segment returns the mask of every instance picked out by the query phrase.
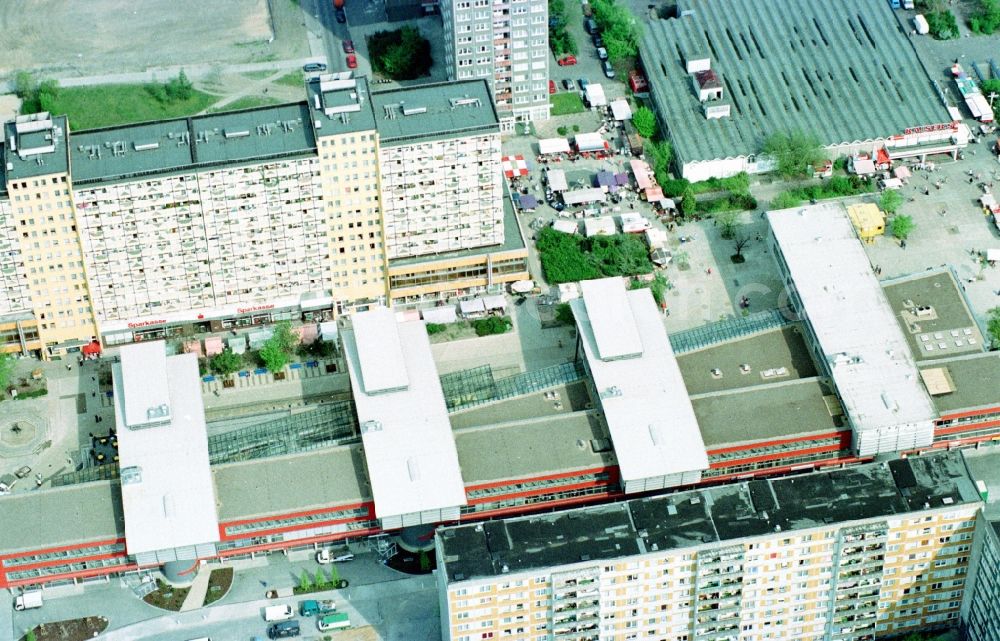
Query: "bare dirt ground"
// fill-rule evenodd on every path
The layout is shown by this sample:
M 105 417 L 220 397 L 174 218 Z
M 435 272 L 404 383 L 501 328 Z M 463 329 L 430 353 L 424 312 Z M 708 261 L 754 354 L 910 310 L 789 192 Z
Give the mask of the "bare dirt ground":
M 229 64 L 270 61 L 307 55 L 307 48 L 297 0 L 47 0 L 33 0 L 29 2 L 0 2 L 0 74 L 5 75 L 21 69 L 33 70 L 48 76 L 81 76 L 141 71 L 148 68 L 200 63 Z

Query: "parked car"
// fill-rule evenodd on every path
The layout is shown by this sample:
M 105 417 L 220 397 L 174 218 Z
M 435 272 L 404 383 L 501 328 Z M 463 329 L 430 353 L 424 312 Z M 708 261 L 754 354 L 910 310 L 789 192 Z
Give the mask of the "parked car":
M 577 58 L 573 55 L 567 55 L 557 61 L 558 66 L 569 66 L 577 64 Z
M 18 469 L 15 473 L 18 478 L 22 479 L 27 477 L 31 472 L 31 468 L 28 466 L 23 466 Z
M 299 612 L 300 616 L 324 615 L 336 611 L 336 606 L 334 600 L 313 600 L 311 599 L 300 602 L 299 607 Z
M 327 65 L 323 63 L 308 63 L 303 66 L 303 71 L 308 72 L 321 72 L 327 70 Z
M 586 90 L 590 83 L 588 82 L 590 81 L 585 78 L 581 78 L 577 81 L 581 91 L 586 91 Z
M 341 23 L 346 23 L 347 20 L 345 11 L 341 8 L 335 8 L 335 14 L 336 22 Z
M 604 60 L 602 64 L 603 69 L 604 73 L 607 78 L 612 79 L 615 77 L 615 73 L 614 69 L 611 64 L 608 60 Z
M 603 47 L 603 39 L 599 33 L 594 33 L 592 36 L 592 40 L 595 47 Z
M 587 18 L 584 22 L 585 31 L 589 34 L 593 34 L 597 33 L 599 28 L 597 22 L 592 18 Z
M 592 8 L 588 2 L 583 2 L 582 7 L 583 15 L 588 18 L 592 16 Z
M 357 68 L 357 59 L 355 54 L 348 54 L 346 57 L 346 64 L 349 69 L 353 69 Z
M 565 90 L 570 91 L 575 90 L 576 87 L 574 81 L 568 78 L 567 79 L 563 79 L 562 83 Z
M 294 621 L 286 621 L 272 625 L 267 630 L 268 637 L 272 639 L 296 637 L 300 635 L 300 626 L 298 620 Z
M 342 42 L 343 51 L 348 54 L 355 53 L 355 49 L 353 43 L 353 41 L 348 39 Z
M 597 47 L 597 54 L 599 59 L 603 61 L 607 60 L 608 58 L 608 54 L 605 48 L 601 47 Z
M 557 87 L 554 81 L 554 80 L 549 79 L 548 84 L 549 94 L 553 94 L 557 93 Z

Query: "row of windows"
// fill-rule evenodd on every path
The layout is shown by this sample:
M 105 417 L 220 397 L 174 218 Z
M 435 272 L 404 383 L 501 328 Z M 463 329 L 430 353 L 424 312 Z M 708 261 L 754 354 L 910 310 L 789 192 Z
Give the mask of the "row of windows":
M 608 473 L 604 472 L 583 474 L 565 478 L 532 480 L 495 487 L 467 491 L 467 498 L 474 499 L 516 493 L 581 483 L 599 481 L 606 482 L 610 479 Z
M 34 564 L 63 559 L 69 560 L 91 556 L 96 556 L 125 552 L 125 543 L 115 543 L 107 545 L 98 545 L 69 550 L 62 550 L 48 553 L 28 555 L 5 559 L 1 562 L 4 567 L 15 567 Z
M 230 526 L 226 526 L 226 534 L 230 536 L 299 525 L 337 520 L 365 518 L 369 516 L 369 509 L 364 506 L 356 508 L 333 510 L 316 514 L 311 514 L 293 517 L 272 519 Z
M 782 467 L 851 456 L 851 450 L 841 450 L 833 452 L 826 452 L 812 453 L 804 455 L 737 465 L 703 471 L 702 475 L 704 479 L 727 475 L 744 473 L 778 467 Z
M 606 494 L 609 489 L 605 486 L 592 487 L 527 497 L 520 497 L 464 506 L 461 507 L 461 514 L 465 515 L 488 511 L 534 505 L 571 498 L 587 496 L 598 494 Z
M 807 441 L 797 441 L 779 444 L 767 445 L 717 454 L 709 453 L 709 462 L 714 463 L 769 455 L 778 453 L 840 444 L 842 438 L 838 436 Z

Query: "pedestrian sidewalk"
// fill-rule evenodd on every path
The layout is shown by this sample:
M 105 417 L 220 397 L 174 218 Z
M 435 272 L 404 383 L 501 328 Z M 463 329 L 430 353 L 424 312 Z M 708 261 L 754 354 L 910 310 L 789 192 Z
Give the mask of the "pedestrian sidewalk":
M 200 569 L 194 581 L 191 585 L 188 593 L 180 609 L 181 612 L 199 609 L 203 606 L 205 598 L 207 594 L 210 574 L 213 566 L 208 565 Z

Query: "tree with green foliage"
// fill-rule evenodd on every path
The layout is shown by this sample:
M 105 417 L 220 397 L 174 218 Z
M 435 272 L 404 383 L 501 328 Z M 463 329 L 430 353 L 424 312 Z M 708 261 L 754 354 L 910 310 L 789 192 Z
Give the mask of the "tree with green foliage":
M 447 328 L 446 324 L 433 323 L 429 322 L 425 323 L 425 327 L 428 334 L 432 335 L 444 332 Z
M 273 373 L 277 373 L 283 370 L 290 360 L 289 354 L 270 340 L 264 344 L 259 352 L 260 359 L 268 370 Z
M 665 195 L 670 196 L 679 195 L 683 193 L 683 188 L 675 194 L 668 194 L 665 185 L 669 182 L 673 180 L 670 176 L 670 168 L 673 157 L 673 152 L 671 144 L 667 141 L 655 141 L 647 140 L 644 144 L 644 153 L 650 160 L 650 165 L 654 172 L 654 176 L 658 184 L 663 187 Z M 676 179 L 684 182 L 684 187 L 688 184 L 686 180 L 682 179 Z
M 291 321 L 279 321 L 274 325 L 273 334 L 269 340 L 274 342 L 284 351 L 290 355 L 294 353 L 300 341 L 299 336 L 291 330 Z
M 562 325 L 573 326 L 575 323 L 575 318 L 573 314 L 571 305 L 568 303 L 559 303 L 555 309 L 555 320 Z
M 477 336 L 481 337 L 491 335 L 502 334 L 508 331 L 512 326 L 510 319 L 506 317 L 490 316 L 485 318 L 474 320 L 472 324 Z
M 652 138 L 656 135 L 658 126 L 655 114 L 652 110 L 644 106 L 640 106 L 632 113 L 632 122 L 637 132 L 644 138 L 648 139 Z
M 720 229 L 720 234 L 722 238 L 727 240 L 735 238 L 737 231 L 741 225 L 741 221 L 742 213 L 737 210 L 732 210 L 728 211 L 721 211 L 713 214 L 714 222 Z
M 689 188 L 684 191 L 680 206 L 680 210 L 683 216 L 689 216 L 695 212 L 697 208 L 697 202 L 693 191 Z
M 897 211 L 903 202 L 903 199 L 897 190 L 891 189 L 886 189 L 881 196 L 879 202 L 881 209 L 891 216 L 896 214 Z
M 37 99 L 39 107 L 41 111 L 52 111 L 55 107 L 55 103 L 59 90 L 58 81 L 54 79 L 45 79 L 38 85 L 37 94 Z
M 989 335 L 994 348 L 1000 347 L 1000 307 L 995 307 L 988 311 L 987 331 Z
M 669 284 L 667 279 L 662 272 L 657 272 L 652 279 L 648 280 L 633 278 L 629 284 L 629 289 L 632 290 L 646 288 L 650 289 L 652 295 L 658 307 L 662 308 L 665 306 L 666 294 Z
M 991 93 L 995 93 L 1000 97 L 1000 78 L 991 78 L 982 82 L 980 86 L 982 94 L 988 98 Z
M 945 40 L 958 38 L 960 34 L 956 17 L 951 11 L 946 10 L 942 11 L 932 12 L 925 13 L 930 35 L 937 40 Z
M 566 234 L 548 227 L 540 231 L 536 242 L 546 280 L 551 284 L 555 284 L 600 278 L 606 276 L 630 276 L 652 272 L 653 266 L 649 258 L 648 249 L 641 237 L 631 234 L 618 234 L 584 239 L 574 234 Z
M 372 67 L 376 72 L 396 80 L 412 80 L 428 74 L 432 64 L 431 49 L 429 41 L 421 35 L 417 27 L 405 26 L 393 31 L 378 31 L 366 38 Z
M 590 4 L 593 10 L 593 16 L 600 28 L 602 37 L 609 58 L 613 63 L 633 58 L 637 55 L 640 36 L 640 25 L 628 8 L 623 5 L 616 4 L 614 0 L 591 0 Z
M 916 227 L 912 217 L 905 215 L 897 215 L 892 218 L 890 224 L 890 229 L 893 235 L 894 236 L 904 242 Z
M 802 204 L 802 199 L 788 191 L 783 191 L 776 196 L 771 202 L 771 208 L 776 210 L 796 207 Z
M 341 581 L 339 570 L 335 564 L 331 565 L 329 569 L 330 578 L 330 582 L 334 587 L 338 587 Z
M 993 34 L 1000 26 L 1000 0 L 979 0 L 979 8 L 969 17 L 969 25 L 971 30 L 976 33 L 987 35 Z
M 0 353 L 0 392 L 7 389 L 13 377 L 13 373 L 16 366 L 16 360 L 12 355 L 5 353 Z
M 183 101 L 189 99 L 193 93 L 193 85 L 188 78 L 183 70 L 180 70 L 179 75 L 165 82 L 165 91 L 169 100 L 174 101 Z
M 571 54 L 575 55 L 578 51 L 576 40 L 567 28 L 567 20 L 564 0 L 549 0 L 548 4 L 549 14 L 549 46 L 556 59 Z
M 33 98 L 37 90 L 37 82 L 33 74 L 27 71 L 18 71 L 14 77 L 14 93 L 23 100 L 29 98 Z
M 305 570 L 303 570 L 300 576 L 299 588 L 301 592 L 307 592 L 311 590 L 313 586 L 309 573 Z
M 782 177 L 800 179 L 812 175 L 812 164 L 820 160 L 824 157 L 819 141 L 814 135 L 798 131 L 790 133 L 777 132 L 769 136 L 764 142 L 763 153 L 773 158 L 776 162 L 778 172 Z
M 318 568 L 314 578 L 314 582 L 316 587 L 322 587 L 327 585 L 327 578 L 322 568 Z
M 228 347 L 221 352 L 213 356 L 210 361 L 210 368 L 216 374 L 223 376 L 228 376 L 238 371 L 242 367 L 243 363 L 241 356 L 235 353 Z
M 422 550 L 419 557 L 419 565 L 421 572 L 429 572 L 431 568 L 431 565 L 429 556 L 425 550 Z

